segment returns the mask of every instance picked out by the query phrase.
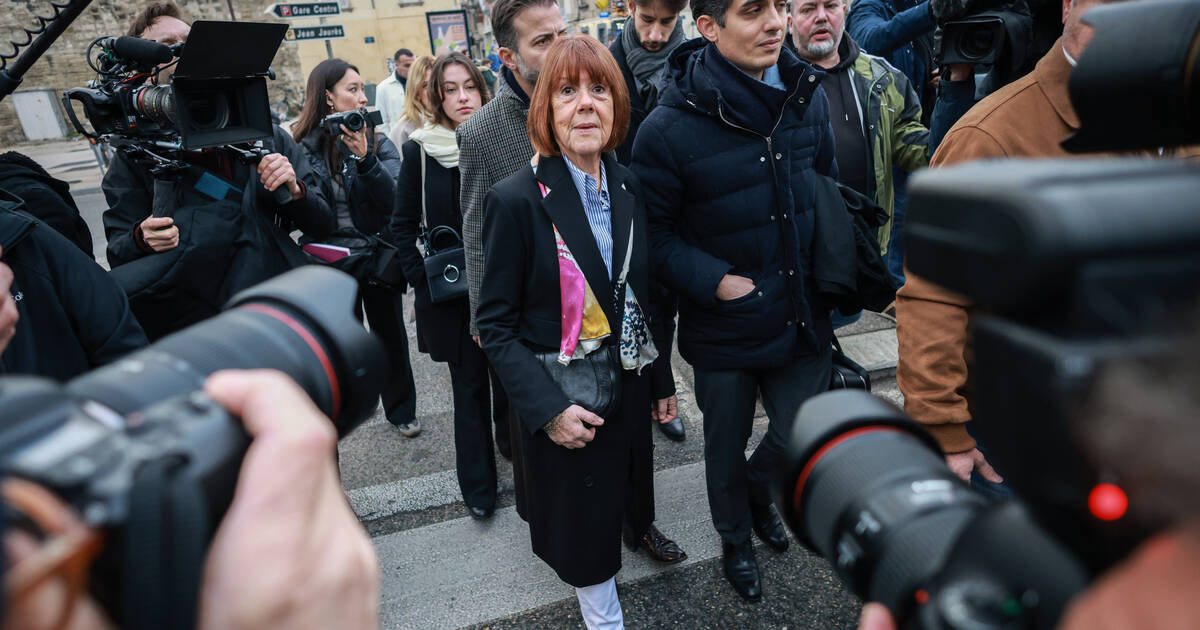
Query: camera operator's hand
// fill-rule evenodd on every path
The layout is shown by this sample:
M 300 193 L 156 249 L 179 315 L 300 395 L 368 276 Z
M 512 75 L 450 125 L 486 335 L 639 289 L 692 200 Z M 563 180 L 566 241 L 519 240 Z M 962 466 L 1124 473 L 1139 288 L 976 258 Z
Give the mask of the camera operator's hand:
M 158 253 L 169 251 L 178 247 L 180 234 L 178 227 L 174 225 L 173 217 L 149 217 L 140 223 L 142 239 L 149 248 Z
M 947 464 L 955 474 L 965 481 L 969 483 L 972 471 L 976 471 L 985 479 L 993 483 L 1002 483 L 1003 479 L 987 461 L 983 454 L 976 448 L 966 452 L 945 454 Z
M 292 196 L 292 200 L 296 200 L 303 196 L 303 190 L 298 182 L 292 165 L 286 156 L 278 153 L 273 153 L 265 156 L 259 161 L 257 168 L 260 180 L 265 189 L 270 192 L 281 186 L 286 186 Z
M 543 429 L 553 442 L 568 449 L 584 448 L 594 437 L 595 431 L 594 427 L 602 426 L 605 422 L 602 418 L 578 405 L 572 404 L 566 409 L 546 424 Z
M 973 68 L 971 64 L 951 64 L 948 68 L 947 80 L 955 82 L 964 81 L 970 78 L 973 71 Z
M 897 630 L 896 624 L 889 610 L 882 604 L 875 602 L 868 602 L 864 606 L 861 612 L 858 630 Z
M 242 419 L 253 440 L 241 467 L 234 498 L 217 531 L 207 557 L 200 601 L 199 626 L 202 630 L 242 630 L 274 628 L 337 628 L 347 630 L 378 627 L 379 566 L 366 532 L 349 507 L 340 484 L 334 456 L 337 435 L 331 422 L 321 414 L 296 384 L 278 371 L 226 371 L 214 373 L 205 384 L 206 393 Z
M 356 156 L 360 158 L 366 157 L 368 150 L 367 132 L 368 128 L 365 127 L 357 131 L 351 131 L 344 125 L 340 125 L 342 133 L 339 137 L 340 141 Z
M 11 287 L 14 277 L 12 269 L 0 261 L 0 353 L 1 355 L 15 334 L 17 323 L 19 319 L 19 312 L 14 298 L 11 293 Z
M 970 12 L 974 3 L 972 0 L 929 0 L 931 13 L 939 24 L 960 18 Z

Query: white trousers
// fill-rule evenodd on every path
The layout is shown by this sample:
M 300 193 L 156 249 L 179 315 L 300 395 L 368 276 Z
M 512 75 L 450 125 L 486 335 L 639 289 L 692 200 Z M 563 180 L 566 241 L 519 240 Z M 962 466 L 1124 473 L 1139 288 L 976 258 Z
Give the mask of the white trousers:
M 616 588 L 615 577 L 596 585 L 575 589 L 585 624 L 588 630 L 624 630 L 623 615 Z

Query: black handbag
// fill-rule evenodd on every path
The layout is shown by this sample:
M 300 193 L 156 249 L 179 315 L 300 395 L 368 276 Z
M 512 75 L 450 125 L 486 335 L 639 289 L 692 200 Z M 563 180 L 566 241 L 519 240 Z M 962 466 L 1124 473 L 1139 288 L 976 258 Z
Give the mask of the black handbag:
M 427 285 L 432 303 L 442 303 L 465 298 L 468 292 L 468 285 L 465 269 L 465 252 L 462 238 L 455 229 L 445 225 L 427 228 L 428 220 L 426 208 L 425 173 L 426 154 L 422 145 L 420 159 L 421 171 L 422 211 L 422 242 L 424 246 L 424 265 Z
M 378 236 L 366 234 L 352 227 L 344 227 L 337 230 L 322 240 L 318 245 L 334 245 L 349 250 L 349 254 L 342 258 L 329 262 L 309 253 L 310 258 L 319 263 L 328 265 L 353 276 L 361 282 L 401 289 L 407 286 L 396 247 Z
M 869 392 L 871 388 L 871 379 L 868 371 L 856 362 L 846 356 L 841 347 L 835 335 L 832 342 L 833 348 L 830 390 L 845 389 L 861 389 Z
M 425 245 L 424 265 L 427 285 L 432 303 L 441 303 L 463 298 L 467 295 L 468 287 L 465 275 L 465 252 L 461 238 L 455 230 L 447 226 L 437 226 L 422 237 Z
M 615 412 L 620 397 L 621 385 L 621 371 L 616 344 L 607 344 L 581 358 L 573 360 L 565 365 L 558 361 L 559 351 L 533 353 L 550 377 L 570 401 L 605 419 Z

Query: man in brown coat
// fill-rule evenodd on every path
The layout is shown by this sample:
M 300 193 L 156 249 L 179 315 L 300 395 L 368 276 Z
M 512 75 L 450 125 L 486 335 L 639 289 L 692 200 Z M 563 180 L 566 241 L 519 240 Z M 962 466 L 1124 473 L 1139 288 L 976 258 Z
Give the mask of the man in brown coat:
M 946 455 L 948 465 L 966 481 L 974 470 L 988 481 L 998 483 L 1003 480 L 988 463 L 965 427 L 971 417 L 966 390 L 968 357 L 967 330 L 972 306 L 964 296 L 952 293 L 906 270 L 907 282 L 897 293 L 896 312 L 899 347 L 898 384 L 905 398 L 905 411 L 931 431 Z M 1079 19 L 1089 8 L 1117 0 L 1063 0 L 1064 33 L 1030 73 L 988 96 L 969 111 L 949 131 L 929 164 L 935 168 L 979 159 L 1047 157 L 1058 158 L 1070 156 L 1058 143 L 1081 126 L 1068 94 L 1068 78 L 1073 67 L 1092 37 L 1094 28 Z

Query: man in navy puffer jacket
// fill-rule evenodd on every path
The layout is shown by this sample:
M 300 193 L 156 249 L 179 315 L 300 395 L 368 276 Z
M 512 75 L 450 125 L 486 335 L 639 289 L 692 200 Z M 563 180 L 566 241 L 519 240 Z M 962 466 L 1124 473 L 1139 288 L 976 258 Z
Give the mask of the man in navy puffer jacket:
M 814 232 L 814 183 L 819 176 L 837 176 L 827 98 L 819 86 L 822 73 L 783 48 L 787 5 L 777 0 L 692 0 L 693 15 L 703 37 L 681 45 L 671 56 L 660 89 L 659 106 L 646 118 L 635 139 L 632 168 L 644 185 L 653 261 L 660 282 L 680 294 L 679 349 L 694 368 L 697 400 L 704 417 L 706 480 L 714 524 L 723 541 L 725 575 L 742 597 L 755 602 L 762 596 L 750 535 L 752 529 L 775 550 L 787 549 L 788 538 L 772 505 L 767 484 L 787 442 L 794 417 L 802 400 L 828 388 L 831 365 L 829 308 L 821 304 L 811 280 Z M 748 463 L 743 455 L 751 432 L 756 398 L 760 391 L 770 422 L 767 434 Z

